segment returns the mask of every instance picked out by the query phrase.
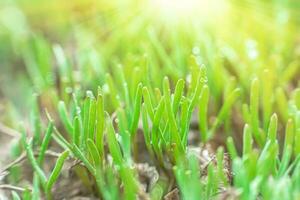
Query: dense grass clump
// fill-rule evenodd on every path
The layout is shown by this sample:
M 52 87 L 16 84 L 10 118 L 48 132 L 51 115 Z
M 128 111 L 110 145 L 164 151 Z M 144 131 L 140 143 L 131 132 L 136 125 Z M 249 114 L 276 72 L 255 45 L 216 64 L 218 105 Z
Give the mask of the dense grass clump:
M 156 2 L 127 0 L 123 2 L 115 1 L 74 1 L 74 8 L 66 2 L 37 2 L 33 7 L 21 0 L 0 4 L 0 26 L 4 31 L 0 35 L 4 48 L 0 55 L 4 67 L 0 70 L 5 76 L 0 76 L 0 105 L 1 117 L 0 131 L 3 135 L 3 144 L 10 143 L 7 149 L 0 148 L 11 162 L 0 165 L 0 195 L 9 199 L 74 199 L 83 197 L 109 200 L 158 199 L 174 200 L 225 199 L 253 200 L 258 199 L 300 199 L 300 85 L 299 4 L 292 1 L 272 1 L 256 2 L 231 0 L 205 4 L 209 12 L 200 11 L 197 2 L 189 12 L 183 12 L 178 5 L 172 9 L 157 8 L 165 4 Z

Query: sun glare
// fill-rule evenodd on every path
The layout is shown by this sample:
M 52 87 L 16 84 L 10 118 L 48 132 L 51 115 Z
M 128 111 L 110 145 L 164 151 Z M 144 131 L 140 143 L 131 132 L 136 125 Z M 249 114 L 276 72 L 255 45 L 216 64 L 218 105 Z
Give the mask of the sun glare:
M 154 1 L 150 1 L 155 12 L 160 12 L 160 14 L 164 17 L 168 18 L 168 20 L 173 19 L 193 18 L 196 20 L 207 20 L 210 18 L 212 18 L 223 15 L 226 11 L 227 9 L 227 5 L 225 0 L 152 0 Z

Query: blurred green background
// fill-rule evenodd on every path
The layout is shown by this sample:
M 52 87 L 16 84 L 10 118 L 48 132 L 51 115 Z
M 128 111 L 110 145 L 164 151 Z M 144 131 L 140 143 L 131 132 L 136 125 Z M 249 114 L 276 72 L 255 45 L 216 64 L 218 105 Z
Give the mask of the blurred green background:
M 208 70 L 208 79 L 215 101 L 219 102 L 225 89 L 233 76 L 238 85 L 247 91 L 249 87 L 249 81 L 255 75 L 262 78 L 265 69 L 269 70 L 274 83 L 272 87 L 281 86 L 287 92 L 299 86 L 300 72 L 299 68 L 300 50 L 300 2 L 296 0 L 265 0 L 261 1 L 241 0 L 188 0 L 184 1 L 176 0 L 172 1 L 164 0 L 115 0 L 111 1 L 95 0 L 75 0 L 71 1 L 63 0 L 1 0 L 0 5 L 0 74 L 1 116 L 2 120 L 9 120 L 11 116 L 22 119 L 28 112 L 33 91 L 39 93 L 42 97 L 41 106 L 48 106 L 59 99 L 67 100 L 70 93 L 75 89 L 87 89 L 96 90 L 97 85 L 104 85 L 104 73 L 113 71 L 120 62 L 124 68 L 128 65 L 141 66 L 145 61 L 149 64 L 154 86 L 159 86 L 163 76 L 168 75 L 174 80 L 188 76 L 190 56 L 196 56 L 198 64 L 204 64 Z

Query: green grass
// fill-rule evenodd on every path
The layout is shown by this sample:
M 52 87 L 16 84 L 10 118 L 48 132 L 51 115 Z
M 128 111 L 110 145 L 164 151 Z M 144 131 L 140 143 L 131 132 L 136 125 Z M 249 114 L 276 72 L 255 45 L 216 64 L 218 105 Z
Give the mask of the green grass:
M 3 62 L 4 83 L 0 88 L 9 104 L 0 120 L 20 131 L 20 135 L 8 156 L 15 157 L 25 152 L 33 175 L 29 179 L 20 175 L 27 168 L 21 163 L 8 169 L 10 173 L 4 181 L 8 184 L 19 186 L 24 190 L 11 193 L 11 199 L 55 199 L 57 190 L 68 171 L 75 172 L 76 181 L 81 182 L 91 197 L 109 200 L 162 199 L 177 187 L 181 200 L 221 199 L 225 196 L 246 200 L 257 199 L 298 199 L 300 195 L 300 84 L 299 29 L 299 5 L 292 1 L 272 1 L 258 2 L 228 0 L 226 10 L 220 16 L 213 12 L 206 16 L 199 12 L 179 17 L 178 13 L 173 16 L 174 20 L 147 1 L 138 3 L 134 1 L 112 2 L 76 1 L 79 11 L 64 2 L 58 3 L 45 2 L 46 6 L 36 1 L 37 6 L 30 6 L 21 0 L 0 5 L 0 27 L 4 28 L 0 36 L 5 51 L 0 53 L 0 59 L 7 58 Z M 158 175 L 157 179 L 145 189 L 138 166 L 142 162 L 154 167 Z M 7 16 L 9 10 L 19 24 L 12 26 Z M 49 151 L 60 152 L 54 160 L 46 156 Z M 16 86 L 17 96 L 11 91 Z M 25 125 L 19 125 L 20 118 Z M 76 163 L 69 169 L 70 163 Z M 17 78 L 11 78 L 15 73 Z

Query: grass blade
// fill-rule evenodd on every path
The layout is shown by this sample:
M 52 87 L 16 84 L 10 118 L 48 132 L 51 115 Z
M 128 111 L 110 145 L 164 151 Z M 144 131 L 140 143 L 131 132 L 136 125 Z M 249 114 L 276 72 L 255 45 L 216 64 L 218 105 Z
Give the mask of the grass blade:
M 73 127 L 69 119 L 67 112 L 66 106 L 64 102 L 62 101 L 60 101 L 58 105 L 58 110 L 60 118 L 62 121 L 65 128 L 70 135 L 74 134 L 73 133 Z
M 69 154 L 69 151 L 64 151 L 58 158 L 57 160 L 54 168 L 50 175 L 48 182 L 47 180 L 46 189 L 46 194 L 47 192 L 49 196 L 51 192 L 51 190 L 53 186 L 57 180 L 60 174 L 65 161 L 67 158 Z

